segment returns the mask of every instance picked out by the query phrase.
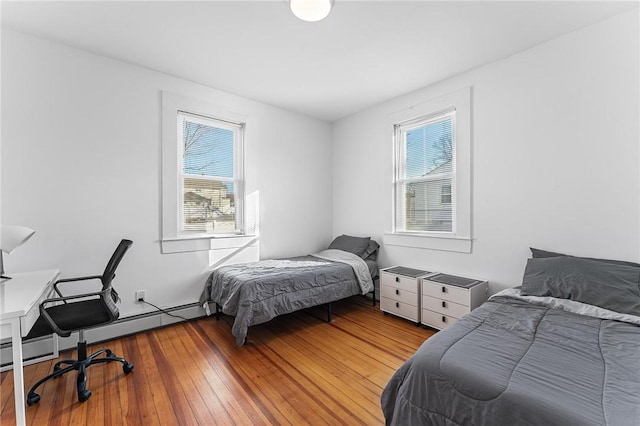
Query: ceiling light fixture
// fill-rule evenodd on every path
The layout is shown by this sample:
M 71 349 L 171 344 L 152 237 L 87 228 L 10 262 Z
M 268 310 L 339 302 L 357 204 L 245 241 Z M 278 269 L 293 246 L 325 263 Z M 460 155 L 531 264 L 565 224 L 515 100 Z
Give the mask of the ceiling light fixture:
M 327 17 L 331 11 L 333 0 L 290 0 L 290 9 L 295 16 L 304 21 L 311 22 L 317 22 Z

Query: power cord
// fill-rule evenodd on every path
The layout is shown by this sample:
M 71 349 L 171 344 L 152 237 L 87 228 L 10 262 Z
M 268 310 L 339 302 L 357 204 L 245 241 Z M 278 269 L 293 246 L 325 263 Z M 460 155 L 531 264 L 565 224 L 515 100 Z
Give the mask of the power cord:
M 190 321 L 190 319 L 184 317 L 176 314 L 171 313 L 161 308 L 154 304 L 143 299 L 138 301 L 149 305 L 161 312 L 172 317 L 179 318 L 185 321 Z

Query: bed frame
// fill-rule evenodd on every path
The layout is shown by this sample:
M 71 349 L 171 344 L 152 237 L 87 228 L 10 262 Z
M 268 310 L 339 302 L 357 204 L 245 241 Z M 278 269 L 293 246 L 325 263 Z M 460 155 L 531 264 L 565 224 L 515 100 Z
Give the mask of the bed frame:
M 327 314 L 326 322 L 329 323 L 332 321 L 332 302 L 330 302 L 323 305 L 326 307 L 326 316 Z M 372 294 L 372 306 L 375 307 L 376 305 L 376 294 L 375 285 L 379 280 L 377 277 L 374 281 L 374 288 L 372 292 L 366 294 Z M 214 315 L 217 321 L 219 321 L 221 312 L 222 314 L 221 306 L 217 303 L 215 303 L 215 311 Z M 248 332 L 246 338 L 245 336 L 244 345 L 247 345 Z

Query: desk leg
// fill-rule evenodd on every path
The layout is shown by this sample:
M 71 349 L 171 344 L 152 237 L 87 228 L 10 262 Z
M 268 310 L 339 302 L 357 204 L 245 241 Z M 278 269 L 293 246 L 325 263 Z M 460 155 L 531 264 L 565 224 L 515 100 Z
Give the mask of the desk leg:
M 25 404 L 24 383 L 23 360 L 22 343 L 20 322 L 20 318 L 14 318 L 11 322 L 11 327 L 13 359 L 13 369 L 14 391 L 16 421 L 16 425 L 21 426 L 26 425 L 26 415 Z
M 54 359 L 59 357 L 59 339 L 57 334 L 53 334 L 52 336 L 53 340 L 53 351 L 52 358 Z

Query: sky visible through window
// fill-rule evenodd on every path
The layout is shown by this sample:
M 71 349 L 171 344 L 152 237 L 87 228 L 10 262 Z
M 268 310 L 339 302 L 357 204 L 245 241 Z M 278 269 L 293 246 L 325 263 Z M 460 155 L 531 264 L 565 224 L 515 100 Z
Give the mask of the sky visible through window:
M 432 172 L 440 167 L 448 164 L 447 171 L 450 171 L 452 155 L 452 143 L 453 121 L 451 118 L 443 121 L 432 123 L 406 131 L 406 178 L 410 178 L 424 176 Z
M 184 174 L 215 177 L 234 178 L 234 173 L 233 169 L 234 161 L 234 132 L 230 130 L 199 124 L 185 120 L 183 129 L 184 141 Z

